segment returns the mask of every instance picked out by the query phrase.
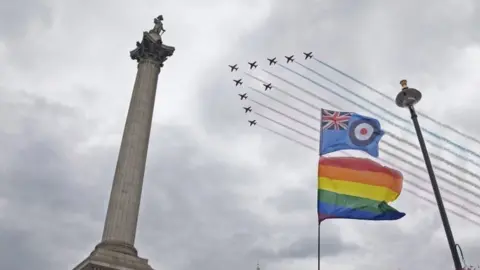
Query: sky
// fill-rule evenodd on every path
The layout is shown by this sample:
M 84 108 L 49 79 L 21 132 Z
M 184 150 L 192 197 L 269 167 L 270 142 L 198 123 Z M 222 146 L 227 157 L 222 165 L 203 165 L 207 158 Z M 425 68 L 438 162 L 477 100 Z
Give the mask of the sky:
M 396 107 L 394 103 L 324 67 L 313 59 L 303 62 L 302 51 L 313 51 L 315 57 L 347 72 L 392 97 L 398 93 L 400 79 L 408 79 L 409 85 L 422 90 L 423 98 L 417 109 L 476 138 L 480 133 L 480 126 L 476 124 L 480 61 L 480 4 L 475 1 L 402 1 L 398 2 L 313 0 L 227 0 L 98 1 L 86 0 L 0 0 L 0 269 L 17 270 L 71 269 L 86 257 L 100 240 L 122 133 L 137 66 L 128 55 L 144 32 L 153 27 L 153 17 L 163 14 L 165 31 L 163 41 L 177 49 L 160 73 L 135 247 L 154 269 L 242 270 L 255 268 L 258 260 L 263 270 L 312 269 L 317 266 L 317 232 L 316 195 L 318 154 L 248 123 L 254 116 L 245 114 L 237 94 L 262 85 L 244 75 L 248 61 L 258 61 L 260 67 L 250 73 L 321 107 L 329 106 L 268 75 L 262 68 L 286 78 L 347 110 L 373 115 L 279 66 L 268 67 L 266 57 L 275 57 L 285 65 L 283 56 L 294 54 L 299 61 L 329 77 L 383 108 L 409 121 L 408 112 Z M 327 221 L 321 225 L 321 269 L 344 270 L 452 269 L 453 264 L 437 208 L 404 191 L 393 205 L 408 215 L 394 223 L 344 220 Z M 480 264 L 479 225 L 449 214 L 452 230 L 469 264 Z M 479 145 L 420 117 L 420 122 L 425 127 L 479 154 Z M 478 168 L 446 150 L 428 146 L 431 152 L 477 174 Z M 480 222 L 479 218 L 464 210 L 480 210 L 455 197 L 449 197 L 463 208 L 445 202 L 447 208 Z M 258 122 L 315 147 L 317 143 L 256 117 Z M 415 136 L 381 119 L 383 128 L 416 144 Z M 253 104 L 254 110 L 300 129 L 314 137 L 319 135 Z M 316 81 L 342 91 L 300 66 L 292 64 L 291 68 Z M 439 180 L 439 185 L 475 202 L 479 198 Z M 313 114 L 318 113 L 272 90 L 270 94 Z M 405 178 L 432 190 L 428 183 L 405 174 Z M 282 108 L 269 99 L 253 93 L 254 99 Z M 234 88 L 232 79 L 244 78 L 243 89 Z M 290 111 L 291 115 L 314 126 L 319 124 Z M 472 176 L 455 171 L 462 179 L 479 181 Z M 236 63 L 241 69 L 232 74 L 227 65 Z M 451 151 L 466 155 L 458 149 L 436 140 Z M 393 119 L 394 123 L 412 129 L 410 124 Z M 454 171 L 437 160 L 432 160 L 435 165 Z M 397 162 L 381 151 L 381 157 L 390 162 Z M 384 111 L 374 107 L 374 112 L 388 118 Z M 420 156 L 418 148 L 404 148 Z M 432 193 L 420 193 L 433 200 Z M 426 180 L 426 171 L 417 171 Z M 468 158 L 480 161 L 471 153 Z

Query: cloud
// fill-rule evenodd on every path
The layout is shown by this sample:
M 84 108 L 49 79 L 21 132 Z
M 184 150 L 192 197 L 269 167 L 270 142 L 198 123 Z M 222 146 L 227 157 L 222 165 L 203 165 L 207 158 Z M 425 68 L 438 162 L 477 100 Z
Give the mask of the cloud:
M 0 31 L 0 40 L 18 39 L 26 35 L 31 31 L 36 28 L 44 29 L 52 25 L 52 12 L 50 4 L 40 0 L 22 0 L 3 4 L 0 13 L 0 24 L 4 26 Z
M 3 131 L 2 141 L 9 143 L 10 150 L 2 152 L 2 160 L 8 160 L 2 172 L 3 185 L 1 197 L 7 201 L 7 210 L 2 217 L 2 235 L 9 236 L 21 232 L 29 240 L 9 241 L 9 247 L 21 249 L 23 255 L 32 246 L 38 246 L 45 240 L 49 246 L 38 253 L 33 253 L 29 261 L 40 269 L 67 267 L 86 256 L 86 248 L 92 248 L 98 242 L 112 176 L 115 156 L 115 147 L 92 146 L 88 149 L 80 149 L 86 142 L 87 137 L 81 135 L 83 129 L 95 128 L 95 123 L 89 123 L 76 108 L 69 108 L 26 93 L 19 93 L 8 99 L 2 107 L 5 117 L 7 111 L 16 117 L 2 119 L 12 127 Z M 250 168 L 223 161 L 214 151 L 208 151 L 199 140 L 192 136 L 189 128 L 157 125 L 152 132 L 152 141 L 147 169 L 140 222 L 138 246 L 141 254 L 147 254 L 153 265 L 164 265 L 169 268 L 198 266 L 216 268 L 218 264 L 235 262 L 240 266 L 246 267 L 259 257 L 252 250 L 269 250 L 273 235 L 280 233 L 275 225 L 266 223 L 259 212 L 254 210 L 255 204 L 247 202 L 253 194 L 243 192 L 262 180 Z M 302 247 L 293 239 L 293 246 L 288 240 L 283 244 L 288 247 L 275 253 L 275 259 L 283 258 L 283 254 L 291 252 L 293 257 L 302 257 Z M 19 258 L 5 257 L 1 260 L 8 269 L 22 269 L 33 266 L 13 263 Z M 60 261 L 50 260 L 58 246 L 69 247 L 64 251 L 66 256 Z M 211 256 L 220 252 L 224 255 L 217 261 L 211 260 Z M 59 228 L 50 231 L 50 225 Z M 191 261 L 179 260 L 186 257 Z M 179 258 L 178 262 L 171 258 Z
M 74 143 L 85 138 L 83 132 L 85 127 L 89 126 L 74 108 L 70 108 L 57 103 L 52 103 L 44 98 L 20 92 L 13 92 L 2 89 L 2 97 L 0 118 L 3 125 L 0 134 L 2 145 L 0 178 L 2 179 L 0 197 L 6 202 L 2 209 L 0 234 L 3 238 L 1 248 L 10 250 L 15 253 L 3 252 L 0 267 L 6 269 L 25 269 L 33 267 L 40 269 L 51 269 L 56 267 L 54 254 L 56 247 L 66 245 L 72 240 L 79 240 L 84 232 L 80 226 L 71 231 L 71 222 L 78 221 L 78 216 L 87 215 L 83 210 L 94 211 L 95 207 L 89 200 L 85 200 L 79 195 L 88 193 L 90 199 L 95 197 L 95 191 L 88 192 L 87 188 L 80 183 L 75 183 L 77 176 L 75 166 Z M 29 256 L 26 260 L 20 257 Z

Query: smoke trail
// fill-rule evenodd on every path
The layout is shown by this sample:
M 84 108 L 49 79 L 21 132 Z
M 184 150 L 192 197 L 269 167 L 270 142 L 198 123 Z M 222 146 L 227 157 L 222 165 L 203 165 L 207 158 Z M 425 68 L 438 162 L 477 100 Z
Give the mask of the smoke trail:
M 460 205 L 459 203 L 452 201 L 448 200 L 448 198 L 444 198 L 445 201 L 450 201 L 448 202 L 462 209 L 467 212 L 480 218 L 480 215 L 477 213 L 469 209 L 464 207 L 464 205 Z M 429 194 L 433 191 L 419 185 L 412 181 L 406 181 L 406 182 L 415 187 Z M 453 194 L 452 193 L 458 196 L 458 195 L 452 192 L 449 194 Z M 475 204 L 476 206 L 479 204 Z M 446 193 L 448 193 L 447 191 Z
M 357 79 L 338 69 L 314 57 L 312 58 L 317 61 L 319 63 L 333 70 L 354 81 L 361 85 L 378 94 L 388 99 L 393 102 L 396 101 L 391 97 L 390 97 L 378 90 Z M 442 127 L 454 132 L 464 137 L 476 142 L 480 144 L 480 140 L 477 139 L 465 133 L 461 132 L 449 125 L 443 123 L 439 121 L 420 111 L 417 111 L 418 114 L 423 117 L 441 126 Z
M 452 162 L 444 158 L 433 153 L 429 153 L 429 155 L 451 166 L 480 180 L 480 177 L 476 174 L 466 169 L 465 168 L 455 164 Z M 417 148 L 419 147 L 417 145 L 406 140 L 389 132 L 385 132 L 386 134 L 395 139 L 412 147 Z M 474 162 L 472 163 L 480 168 L 480 164 Z
M 457 179 L 461 182 L 472 185 L 473 186 L 480 190 L 480 185 L 477 184 L 465 179 L 460 177 L 448 170 L 442 167 L 440 167 L 436 165 L 432 165 L 435 169 L 444 173 L 452 177 Z M 407 151 L 389 142 L 385 141 L 382 142 L 394 149 L 404 154 L 408 155 L 411 154 Z M 421 158 L 415 155 L 409 155 L 421 163 L 425 161 Z
M 286 83 L 291 85 L 309 95 L 316 98 L 333 107 L 335 107 L 331 102 L 309 91 L 287 80 L 283 79 L 283 78 L 264 69 L 262 69 L 263 71 L 276 78 L 285 82 Z
M 390 151 L 385 149 L 386 148 L 382 148 L 381 151 L 384 152 L 388 154 L 394 158 L 403 162 L 421 171 L 425 170 L 426 169 L 404 158 L 397 155 Z M 437 178 L 442 180 L 455 187 L 459 189 L 476 197 L 478 197 L 479 194 L 451 180 L 447 178 L 441 177 L 443 176 L 438 176 Z M 379 160 L 383 162 L 388 163 L 392 165 L 392 167 L 395 167 L 410 174 L 410 175 L 415 176 L 419 179 L 421 179 L 425 181 L 425 182 L 429 182 L 429 181 L 423 178 L 421 178 L 416 174 L 404 168 L 399 168 L 399 166 L 398 165 L 394 165 L 390 162 L 386 160 L 381 158 L 376 158 Z M 460 180 L 462 182 L 464 182 L 464 180 L 456 176 L 449 173 L 446 173 L 449 175 Z M 464 199 L 466 199 L 453 192 L 450 192 L 454 194 L 459 198 Z M 445 191 L 447 189 L 441 189 Z M 476 202 L 475 205 L 477 205 Z
M 479 218 L 480 218 L 480 215 L 477 213 L 473 211 L 468 208 L 465 207 L 465 206 L 453 201 L 448 198 L 443 198 L 443 200 L 453 205 L 458 207 L 458 208 L 462 209 L 470 214 L 475 216 Z M 409 184 L 412 185 L 417 186 L 413 183 L 415 182 L 410 181 Z M 431 192 L 424 188 L 422 190 L 426 192 Z
M 323 85 L 291 69 L 280 64 L 280 66 L 306 79 L 320 87 L 341 98 L 348 101 L 353 104 L 362 109 L 395 126 L 413 135 L 417 134 L 411 130 L 399 125 L 391 120 L 388 119 L 377 113 L 376 113 L 362 105 L 346 97 Z M 462 156 L 448 148 L 445 147 L 430 140 L 426 139 L 424 140 L 429 143 L 433 146 L 437 147 L 450 153 L 454 155 L 470 162 L 473 164 L 477 164 L 474 161 L 464 156 Z M 472 151 L 452 142 L 447 140 L 443 140 L 446 142 L 464 151 L 472 154 L 478 157 L 480 157 L 478 154 Z M 287 81 L 283 77 L 282 80 Z M 273 74 L 270 71 L 269 74 Z M 331 104 L 330 102 L 326 104 Z M 280 76 L 274 75 L 278 77 Z
M 300 98 L 299 98 L 280 88 L 273 85 L 272 84 L 272 89 L 277 90 L 282 93 L 304 104 L 310 107 L 319 111 L 321 111 L 321 108 Z M 265 83 L 266 83 L 265 81 L 255 76 L 248 73 L 244 73 L 248 76 L 260 82 Z
M 456 216 L 465 220 L 469 221 L 474 224 L 480 226 L 480 223 L 462 214 L 461 214 L 454 210 L 450 209 L 450 207 L 447 207 L 448 212 Z M 404 187 L 405 190 L 416 197 L 429 203 L 434 205 L 438 205 L 437 204 L 436 202 L 421 195 L 406 187 Z M 451 204 L 459 206 L 457 205 L 459 204 L 452 201 L 447 198 L 444 198 L 445 201 Z M 461 209 L 465 209 L 465 207 L 461 207 Z M 479 217 L 477 213 L 476 217 Z
M 453 201 L 447 199 L 443 199 L 449 202 L 454 205 L 480 218 L 479 214 L 469 209 L 467 209 L 463 206 Z M 413 181 L 410 181 L 406 179 L 404 179 L 404 181 L 417 188 L 429 194 L 431 193 L 431 190 L 421 186 Z M 442 189 L 442 191 L 451 195 L 458 198 L 464 199 L 459 195 L 447 189 Z M 385 160 L 378 158 L 377 159 L 383 162 L 388 164 L 393 167 L 399 169 L 398 166 L 392 164 Z M 414 174 L 407 170 L 403 170 L 405 171 L 409 174 L 413 176 L 419 176 L 415 174 Z M 475 206 L 480 207 L 479 203 L 472 202 Z M 421 179 L 427 182 L 424 178 L 416 178 Z M 347 154 L 348 156 L 352 156 L 353 155 Z M 408 187 L 407 190 L 408 192 Z
M 313 58 L 314 60 L 323 65 L 337 72 L 350 79 L 367 88 L 373 91 L 387 99 L 388 99 L 394 102 L 394 99 L 383 93 L 360 81 L 357 79 L 330 65 L 314 57 Z
M 268 84 L 266 81 L 259 78 L 247 72 L 244 72 L 244 74 L 264 84 Z
M 419 179 L 427 183 L 431 183 L 430 182 L 421 176 L 411 171 L 410 171 L 404 167 L 400 166 L 397 164 L 394 165 L 393 163 L 384 159 L 378 159 L 380 160 L 386 164 L 399 170 L 402 172 L 405 172 L 409 174 L 415 178 Z M 453 196 L 461 198 L 471 204 L 479 208 L 480 208 L 480 204 L 471 200 L 470 199 L 465 197 L 466 198 L 461 197 L 457 194 L 454 192 L 450 190 L 445 188 L 441 188 L 442 192 L 444 192 Z M 427 193 L 431 193 L 433 191 L 429 190 L 428 189 Z
M 250 89 L 279 103 L 304 115 L 316 121 L 320 121 L 320 118 L 314 116 L 306 112 L 292 106 L 286 103 L 264 93 L 259 90 L 249 86 Z M 451 166 L 480 180 L 480 177 L 476 174 L 468 170 L 463 167 L 457 165 L 444 158 L 433 153 L 429 154 L 435 158 Z M 394 134 L 385 130 L 385 134 L 393 138 L 414 148 L 417 148 L 417 145 Z M 413 155 L 403 150 L 399 150 L 411 156 Z M 476 165 L 480 167 L 480 164 L 473 162 Z M 295 62 L 296 63 L 303 66 L 301 63 Z M 421 159 L 417 158 L 415 159 L 422 161 Z M 473 182 L 472 185 L 476 185 Z M 395 148 L 395 146 L 391 146 Z
M 311 68 L 308 67 L 298 62 L 294 62 L 297 64 L 311 72 L 342 89 L 362 100 L 377 108 L 378 108 L 389 115 L 405 123 L 409 124 L 409 121 L 397 115 L 373 102 L 369 100 L 340 84 L 332 80 L 320 73 Z M 285 66 L 280 64 L 280 66 L 298 75 L 300 75 L 300 74 L 293 70 Z M 308 79 L 306 77 L 306 76 L 304 78 Z
M 384 148 L 381 148 L 381 151 L 386 153 L 394 158 L 403 162 L 423 172 L 426 169 L 419 165 L 404 158 Z M 458 184 L 458 183 L 442 176 L 438 176 L 437 178 L 442 180 L 459 189 L 474 196 L 478 197 L 479 194 Z M 472 183 L 464 179 L 459 177 L 451 172 L 446 170 L 443 168 L 434 165 L 435 168 L 460 181 L 464 183 L 470 184 L 477 188 L 480 188 L 480 186 L 474 183 Z M 316 139 L 299 131 L 292 127 L 285 124 L 280 123 L 277 121 L 270 118 L 265 118 L 268 120 L 278 124 L 288 129 L 308 138 L 313 140 L 318 143 L 320 139 Z M 412 156 L 406 151 L 388 142 L 382 141 L 386 144 L 391 147 L 420 161 L 423 162 L 423 160 L 416 156 Z M 383 161 L 383 159 L 377 158 L 378 159 Z
M 319 121 L 319 118 L 312 115 L 304 111 L 290 105 L 282 101 L 264 93 L 257 89 L 249 86 L 250 89 L 262 95 L 279 103 L 291 109 L 296 111 L 301 114 L 310 118 L 314 120 Z
M 410 161 L 402 157 L 401 157 L 389 150 L 382 148 L 382 150 L 381 151 L 386 153 L 394 158 L 403 162 L 419 170 L 423 171 L 426 169 L 421 166 Z M 479 194 L 470 190 L 471 189 L 466 188 L 451 180 L 442 176 L 437 176 L 438 179 L 442 180 L 459 189 L 476 197 L 479 197 Z
M 402 188 L 407 192 L 420 199 L 424 201 L 433 205 L 437 205 L 438 204 L 434 201 L 421 195 L 412 189 L 407 187 Z M 480 226 L 480 223 L 454 210 L 447 206 L 446 207 L 448 212 L 460 218 L 470 222 L 476 225 Z M 288 136 L 276 131 L 266 128 L 266 130 L 293 142 L 298 142 L 298 141 Z M 444 198 L 445 201 L 460 208 L 465 210 L 466 207 L 455 202 L 447 198 Z M 299 142 L 301 146 L 303 146 L 313 151 L 318 155 L 318 150 L 303 144 L 303 143 Z M 466 199 L 453 192 L 449 193 L 459 198 Z M 480 217 L 479 215 L 474 212 L 469 211 L 473 216 Z M 417 175 L 405 170 L 403 171 L 414 176 Z M 408 184 L 412 183 L 412 181 L 405 180 Z M 429 181 L 422 178 L 418 178 L 425 181 Z M 479 205 L 475 203 L 476 207 Z
M 249 88 L 260 94 L 261 94 L 271 99 L 304 115 L 316 121 L 320 121 L 319 118 L 305 112 L 286 103 L 264 93 L 254 88 L 249 86 Z M 476 174 L 468 170 L 463 167 L 457 165 L 444 158 L 433 153 L 429 154 L 435 158 L 455 168 L 480 180 L 480 177 Z M 386 131 L 385 134 L 393 138 L 414 148 L 417 148 L 417 145 L 398 136 L 390 132 Z M 400 148 L 399 152 L 400 151 L 408 155 L 414 156 Z M 399 148 L 387 142 L 385 142 L 389 145 L 398 150 Z M 480 187 L 473 183 L 469 182 L 471 184 L 475 186 L 480 189 Z M 418 157 L 415 157 L 418 161 L 424 161 Z M 438 169 L 441 171 L 444 171 L 443 167 Z M 480 164 L 474 163 L 476 165 L 480 167 Z M 452 175 L 450 171 L 446 174 Z M 303 65 L 297 62 L 296 62 L 298 65 Z
M 299 76 L 330 92 L 348 101 L 365 110 L 398 127 L 416 136 L 416 132 L 401 126 L 374 112 L 368 109 L 362 105 L 350 99 L 349 99 L 342 95 L 337 93 L 331 89 L 315 81 L 300 73 L 281 64 L 278 65 L 283 68 Z M 438 139 L 448 143 L 453 146 L 457 147 L 459 149 L 469 153 L 476 156 L 476 157 L 480 158 L 480 155 L 475 152 L 460 145 L 446 138 L 428 130 L 422 128 L 422 131 Z M 348 91 L 350 94 L 354 95 L 368 103 L 384 111 L 398 119 L 403 122 L 408 123 L 408 121 L 392 113 L 361 96 L 348 89 L 344 88 L 344 90 Z M 446 151 L 449 148 L 444 148 L 443 146 L 439 146 Z M 429 139 L 425 141 L 430 142 Z
M 274 123 L 283 127 L 299 134 L 314 141 L 317 141 L 317 139 L 306 134 L 296 129 L 284 124 L 270 118 L 259 113 L 255 112 L 254 113 L 261 117 L 266 119 Z
M 432 153 L 430 155 L 435 158 L 453 167 L 474 177 L 480 180 L 480 177 L 476 174 L 468 170 L 449 161 L 442 157 Z M 480 189 L 480 186 L 468 180 L 459 177 L 451 172 L 444 169 L 444 168 L 433 165 L 433 167 L 467 184 L 470 184 Z M 383 141 L 388 145 L 397 150 L 407 155 L 412 157 L 421 162 L 423 162 L 423 159 L 404 150 L 394 145 L 387 141 Z M 416 149 L 419 148 L 415 144 L 399 137 L 390 132 L 386 132 L 387 135 Z M 463 157 L 452 151 L 457 157 L 463 158 Z M 477 165 L 477 162 L 471 161 L 473 164 Z M 259 92 L 264 95 L 270 97 L 262 92 Z M 303 114 L 307 114 L 306 112 L 302 111 Z M 308 115 L 311 117 L 314 115 Z M 306 124 L 303 121 L 302 124 Z M 321 121 L 317 118 L 316 120 Z M 298 119 L 294 121 L 299 121 Z M 291 117 L 287 116 L 291 119 Z M 317 131 L 319 130 L 314 130 Z
M 285 135 L 281 133 L 264 126 L 259 124 L 256 125 L 277 135 L 282 137 L 308 149 L 312 150 L 318 153 L 318 150 L 306 144 L 295 139 Z
M 307 124 L 307 123 L 301 121 L 295 118 L 290 116 L 271 107 L 259 102 L 252 99 L 249 100 L 251 101 L 258 105 L 268 109 L 281 115 L 304 126 L 313 130 L 316 132 L 319 132 L 319 128 L 316 128 Z
M 254 88 L 249 86 L 249 88 L 256 92 L 265 96 L 279 103 L 300 113 L 316 121 L 320 121 L 319 118 L 305 112 L 286 103 L 264 93 Z M 476 174 L 468 170 L 463 167 L 459 166 L 454 163 L 449 161 L 444 158 L 433 153 L 430 153 L 431 156 L 445 163 L 454 168 L 472 176 L 479 180 L 480 180 L 480 177 Z M 398 136 L 390 132 L 386 131 L 385 134 L 393 138 L 414 148 L 417 148 L 417 145 Z M 420 161 L 424 161 L 419 157 L 415 156 L 404 150 L 397 147 L 386 141 L 385 142 L 386 144 L 399 151 L 411 156 Z M 456 177 L 455 175 L 448 171 L 442 168 L 437 167 L 434 165 L 438 169 L 452 176 Z M 464 180 L 468 183 L 480 189 L 480 187 L 474 183 Z M 480 167 L 480 164 L 474 163 L 476 165 Z
M 283 65 L 278 64 L 283 68 L 305 79 L 326 90 L 342 98 L 363 109 L 371 113 L 392 124 L 416 136 L 416 133 L 391 121 L 384 117 L 370 110 L 364 106 L 342 95 L 337 93 L 331 89 L 313 80 L 306 76 Z M 424 132 L 431 135 L 452 145 L 462 150 L 472 154 L 480 158 L 480 155 L 458 144 L 453 142 L 448 139 L 428 130 L 423 129 Z M 380 109 L 386 111 L 385 109 L 366 99 L 357 94 L 350 90 L 346 90 L 350 93 L 354 95 Z M 398 119 L 404 122 L 408 123 L 408 121 L 395 115 L 394 116 Z M 447 148 L 441 148 L 447 150 Z

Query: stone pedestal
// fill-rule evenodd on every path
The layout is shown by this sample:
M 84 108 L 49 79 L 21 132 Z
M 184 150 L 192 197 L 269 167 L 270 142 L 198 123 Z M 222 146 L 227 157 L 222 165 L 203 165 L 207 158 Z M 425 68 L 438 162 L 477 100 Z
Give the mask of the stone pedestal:
M 148 264 L 148 260 L 139 257 L 135 255 L 127 254 L 113 250 L 107 249 L 97 246 L 90 256 L 72 270 L 153 270 L 153 268 Z
M 127 117 L 115 172 L 103 233 L 102 240 L 95 248 L 88 258 L 78 265 L 74 270 L 152 270 L 147 260 L 139 257 L 134 246 L 147 154 L 152 121 L 158 77 L 164 62 L 169 56 L 173 55 L 174 47 L 164 45 L 160 35 L 152 29 L 150 32 L 144 32 L 142 42 L 137 42 L 137 48 L 130 52 L 131 58 L 138 61 L 138 69 Z

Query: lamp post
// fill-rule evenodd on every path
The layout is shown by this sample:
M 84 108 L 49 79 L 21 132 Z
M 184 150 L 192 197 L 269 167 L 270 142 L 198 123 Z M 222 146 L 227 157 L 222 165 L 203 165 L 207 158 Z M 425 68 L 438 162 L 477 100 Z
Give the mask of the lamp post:
M 438 185 L 429 156 L 419 123 L 417 115 L 413 106 L 421 100 L 422 96 L 421 92 L 416 89 L 407 87 L 407 80 L 402 80 L 400 83 L 402 87 L 401 92 L 396 96 L 396 105 L 403 108 L 407 107 L 410 112 L 420 146 L 425 162 L 426 167 L 429 175 L 433 190 L 440 214 L 445 232 L 451 252 L 454 264 L 456 270 L 461 270 L 462 268 L 461 262 L 456 249 L 456 245 L 446 212 Z

